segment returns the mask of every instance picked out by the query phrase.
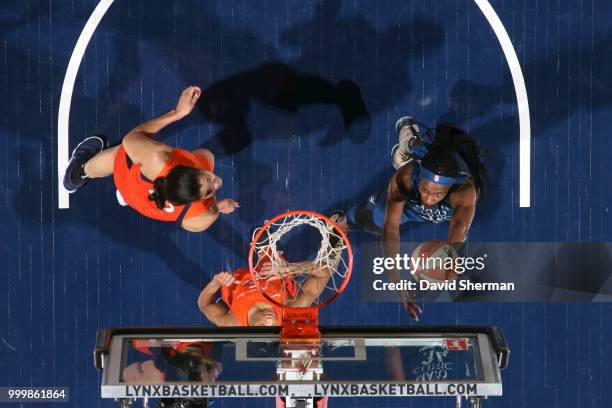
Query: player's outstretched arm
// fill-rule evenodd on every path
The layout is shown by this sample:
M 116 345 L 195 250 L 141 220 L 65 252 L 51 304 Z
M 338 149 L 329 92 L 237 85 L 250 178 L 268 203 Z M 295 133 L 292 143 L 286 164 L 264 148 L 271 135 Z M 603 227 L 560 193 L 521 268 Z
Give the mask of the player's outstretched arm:
M 130 159 L 138 164 L 142 164 L 151 154 L 157 153 L 164 144 L 151 137 L 168 125 L 177 121 L 188 115 L 192 110 L 200 96 L 201 92 L 200 88 L 196 86 L 189 86 L 183 91 L 175 108 L 164 114 L 139 125 L 128 133 L 123 139 L 122 144 Z
M 387 367 L 388 371 L 390 375 L 390 379 L 397 381 L 406 381 L 405 374 L 401 353 L 399 347 L 396 346 L 386 347 Z
M 284 262 L 279 265 L 274 265 L 268 261 L 263 264 L 258 273 L 263 279 L 275 280 L 296 275 L 318 275 L 321 268 L 312 261 L 292 262 Z
M 332 273 L 333 273 L 330 267 L 319 267 L 310 262 L 303 263 L 304 267 L 302 274 L 308 274 L 309 278 L 303 283 L 300 291 L 294 300 L 287 303 L 287 306 L 294 307 L 309 307 L 319 298 L 325 289 Z
M 216 202 L 219 213 L 226 214 L 230 214 L 234 212 L 236 208 L 240 208 L 240 204 L 232 199 L 228 198 L 226 198 Z
M 389 183 L 387 197 L 385 205 L 385 211 L 382 235 L 383 243 L 383 252 L 386 257 L 393 257 L 400 252 L 400 234 L 399 229 L 401 221 L 401 217 L 405 206 L 405 199 L 399 191 L 399 184 L 404 173 L 400 170 L 394 174 Z M 395 274 L 391 277 L 399 280 L 399 276 L 395 270 Z
M 235 283 L 235 279 L 231 273 L 227 272 L 222 272 L 215 275 L 213 278 L 202 291 L 198 299 L 198 306 L 201 311 L 207 318 L 210 321 L 217 326 L 237 326 L 240 324 L 235 317 L 222 305 L 215 302 L 214 298 L 218 290 L 223 286 L 230 286 Z
M 450 221 L 447 240 L 452 245 L 459 246 L 466 240 L 468 232 L 475 215 L 477 196 L 476 189 L 472 186 L 468 186 L 451 194 L 450 199 L 450 203 L 453 208 L 453 213 Z
M 162 129 L 172 123 L 181 119 L 190 114 L 198 100 L 202 92 L 200 88 L 196 86 L 189 86 L 182 91 L 182 92 L 175 108 L 160 116 L 145 122 L 136 127 L 133 131 L 135 131 L 150 135 L 156 134 Z
M 294 307 L 308 307 L 320 297 L 326 286 L 333 272 L 330 266 L 326 266 L 322 267 L 316 263 L 311 261 L 304 261 L 302 262 L 286 262 L 281 265 L 272 265 L 269 261 L 263 264 L 258 273 L 262 279 L 275 280 L 298 275 L 304 275 L 308 277 L 301 286 L 300 291 L 294 299 L 286 303 L 287 306 Z
M 185 219 L 182 221 L 181 226 L 184 229 L 190 232 L 200 232 L 204 231 L 210 227 L 217 219 L 220 212 L 215 202 L 213 202 L 209 209 L 205 212 L 196 216 Z
M 386 201 L 384 222 L 382 235 L 384 256 L 393 258 L 400 252 L 400 234 L 399 230 L 401 219 L 405 204 L 405 201 L 398 192 L 398 178 L 403 174 L 400 169 L 392 178 L 389 184 L 389 188 Z M 406 291 L 399 292 L 401 302 L 408 313 L 415 321 L 419 320 L 418 314 L 422 312 L 421 308 L 413 301 Z M 396 283 L 400 281 L 400 277 L 399 272 L 395 269 L 389 269 L 389 281 Z

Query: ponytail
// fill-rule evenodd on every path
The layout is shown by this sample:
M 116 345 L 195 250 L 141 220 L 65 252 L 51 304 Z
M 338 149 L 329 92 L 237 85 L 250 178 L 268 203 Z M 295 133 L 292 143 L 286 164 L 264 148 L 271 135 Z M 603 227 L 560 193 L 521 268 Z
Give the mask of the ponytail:
M 201 185 L 201 170 L 190 166 L 179 165 L 172 168 L 170 172 L 164 177 L 158 177 L 153 183 L 153 192 L 148 195 L 149 200 L 154 201 L 158 209 L 164 209 L 167 201 L 177 205 L 182 205 L 200 200 L 202 198 L 200 193 Z
M 166 194 L 167 186 L 167 177 L 158 177 L 153 183 L 153 187 L 154 191 L 148 195 L 148 199 L 155 202 L 157 208 L 161 210 L 164 209 L 167 198 L 167 192 Z

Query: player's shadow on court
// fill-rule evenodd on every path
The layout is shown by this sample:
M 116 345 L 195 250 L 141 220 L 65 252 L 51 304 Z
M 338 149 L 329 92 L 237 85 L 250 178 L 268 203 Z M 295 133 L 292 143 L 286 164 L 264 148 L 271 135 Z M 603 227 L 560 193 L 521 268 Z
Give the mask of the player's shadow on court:
M 559 53 L 555 55 L 550 51 L 544 54 L 538 54 L 540 57 L 522 66 L 522 70 L 525 77 L 530 105 L 532 136 L 538 136 L 557 123 L 567 119 L 580 110 L 591 112 L 604 108 L 612 104 L 612 72 L 609 68 L 609 45 L 612 40 L 612 31 L 599 38 L 593 45 L 592 50 L 583 49 L 579 55 L 575 51 L 576 45 L 570 42 L 565 43 Z M 449 97 L 449 109 L 440 119 L 460 123 L 470 118 L 481 117 L 493 112 L 494 108 L 502 105 L 502 101 L 513 106 L 517 105 L 513 81 L 507 68 L 501 85 L 484 84 L 468 80 L 460 80 L 455 83 Z M 589 67 L 589 71 L 584 74 L 569 76 L 569 71 L 579 65 Z M 538 105 L 543 103 L 542 97 L 548 97 L 545 107 Z M 573 38 L 569 41 L 580 42 L 581 38 Z M 501 140 L 506 143 L 515 140 Z
M 243 204 L 239 213 L 244 222 L 259 222 L 266 209 L 266 201 L 261 193 L 272 180 L 272 168 L 268 162 L 257 159 L 249 147 L 255 140 L 284 141 L 291 139 L 296 134 L 306 134 L 324 127 L 320 117 L 309 120 L 304 119 L 303 108 L 310 106 L 334 105 L 342 114 L 340 127 L 344 130 L 337 130 L 334 123 L 339 119 L 333 115 L 327 119 L 328 132 L 321 144 L 335 144 L 347 136 L 354 142 L 363 142 L 369 133 L 370 117 L 358 86 L 353 81 L 341 81 L 334 83 L 320 76 L 303 74 L 280 62 L 261 64 L 254 69 L 241 72 L 214 83 L 204 91 L 198 102 L 198 109 L 205 119 L 221 125 L 221 129 L 202 146 L 214 152 L 217 157 L 232 156 L 232 161 L 239 173 L 235 179 L 239 185 L 238 201 Z M 255 119 L 249 120 L 249 112 L 256 110 Z M 240 172 L 246 170 L 246 176 Z
M 352 125 L 358 122 L 369 124 L 370 118 L 359 87 L 354 81 L 344 80 L 335 83 L 320 76 L 299 73 L 288 65 L 281 62 L 261 64 L 254 69 L 238 73 L 216 82 L 206 88 L 198 102 L 198 109 L 205 118 L 222 126 L 221 130 L 217 132 L 213 141 L 206 143 L 215 152 L 221 151 L 215 146 L 220 146 L 224 154 L 232 155 L 250 146 L 255 138 L 263 140 L 281 140 L 290 138 L 296 133 L 294 128 L 295 116 L 286 121 L 275 120 L 274 116 L 297 115 L 300 108 L 310 105 L 330 104 L 336 106 L 342 114 L 343 125 L 347 135 L 353 142 L 363 142 L 368 132 L 350 132 Z M 266 114 L 265 109 L 258 112 L 258 122 L 265 122 L 265 127 L 253 132 L 250 128 L 247 117 L 253 107 L 255 101 L 272 110 L 271 114 Z M 299 133 L 307 133 L 322 124 L 316 121 L 308 122 L 300 121 L 304 126 Z M 326 143 L 338 143 L 339 137 L 330 135 Z M 267 120 L 262 119 L 260 115 L 265 115 Z
M 410 65 L 417 64 L 443 44 L 444 28 L 427 18 L 419 16 L 408 18 L 402 16 L 409 14 L 406 5 L 397 5 L 397 17 L 385 25 L 374 25 L 375 20 L 365 13 L 365 9 L 356 10 L 359 14 L 347 16 L 341 11 L 342 0 L 319 1 L 310 20 L 302 21 L 286 29 L 281 36 L 281 42 L 299 51 L 299 58 L 287 60 L 288 64 L 303 71 L 340 78 L 352 78 L 360 86 L 369 110 L 372 115 L 395 106 L 411 93 L 413 88 L 410 76 Z
M 596 147 L 596 139 L 600 132 L 584 118 L 581 122 L 580 112 L 592 113 L 609 107 L 612 103 L 612 70 L 608 68 L 609 45 L 612 40 L 612 33 L 608 32 L 596 40 L 591 47 L 590 38 L 569 38 L 557 53 L 551 52 L 541 54 L 521 67 L 525 78 L 530 106 L 531 138 L 535 139 L 551 135 L 550 130 L 564 121 L 573 121 L 568 126 L 575 130 L 569 151 L 564 153 L 572 158 L 573 167 L 580 167 L 581 163 L 589 163 L 599 152 L 591 149 L 590 143 Z M 519 133 L 514 84 L 509 72 L 506 68 L 501 84 L 488 84 L 467 80 L 460 80 L 455 83 L 449 96 L 449 107 L 439 120 L 460 125 L 468 120 L 481 120 L 480 124 L 473 126 L 471 132 L 490 154 L 491 179 L 499 183 L 507 171 L 508 146 L 518 144 Z M 536 161 L 532 165 L 534 169 L 550 167 L 550 161 L 559 161 L 556 144 L 560 142 L 564 147 L 569 142 L 551 139 L 548 145 L 542 143 L 531 148 L 543 149 L 535 152 Z M 509 198 L 501 196 L 508 192 L 509 187 L 504 191 L 502 186 L 496 184 L 491 186 L 489 197 L 478 204 L 486 209 L 481 215 L 490 218 L 499 207 L 498 203 Z M 557 177 L 575 178 L 577 174 L 568 166 L 561 169 Z M 585 70 L 570 76 L 571 70 L 576 70 L 578 66 L 584 66 Z M 578 143 L 581 128 L 584 143 Z M 588 43 L 589 47 L 581 47 L 582 43 Z M 503 117 L 499 115 L 500 110 L 504 112 Z M 583 180 L 587 185 L 591 180 Z M 582 53 L 574 52 L 580 48 Z
M 313 15 L 309 10 L 299 17 L 298 21 L 280 32 L 277 44 L 270 40 L 278 35 L 274 30 L 265 34 L 236 26 L 224 8 L 214 7 L 215 3 L 177 4 L 171 7 L 148 7 L 139 1 L 134 7 L 118 3 L 117 12 L 109 16 L 109 24 L 132 41 L 150 45 L 140 49 L 155 50 L 154 58 L 149 61 L 153 69 L 164 69 L 163 75 L 167 75 L 170 60 L 175 82 L 199 84 L 204 90 L 199 106 L 207 121 L 213 122 L 213 138 L 203 144 L 219 157 L 232 154 L 232 163 L 239 186 L 237 199 L 243 204 L 240 216 L 246 223 L 259 222 L 266 211 L 266 202 L 261 192 L 273 181 L 270 159 L 275 160 L 286 152 L 286 148 L 271 144 L 259 150 L 256 158 L 249 146 L 256 141 L 286 141 L 296 137 L 319 137 L 319 146 L 332 146 L 347 139 L 355 143 L 365 142 L 370 135 L 370 114 L 381 112 L 403 100 L 412 90 L 408 66 L 417 63 L 442 44 L 444 30 L 425 18 L 398 18 L 381 28 L 374 26 L 365 11 L 355 10 L 354 16 L 346 17 L 339 12 L 342 1 L 317 2 Z M 172 19 L 183 22 L 169 31 Z M 407 15 L 405 8 L 399 8 L 400 15 Z M 345 82 L 329 78 L 351 79 Z
M 227 18 L 222 9 L 216 9 L 217 3 L 195 5 L 184 3 L 159 7 L 148 7 L 145 2 L 135 2 L 135 5 L 117 4 L 114 13 L 109 14 L 109 23 L 130 41 L 138 45 L 140 54 L 144 51 L 150 53 L 148 69 L 158 75 L 171 75 L 171 81 L 200 85 L 204 91 L 197 105 L 205 120 L 220 126 L 213 139 L 206 144 L 218 157 L 237 153 L 251 145 L 255 140 L 286 140 L 296 134 L 303 135 L 318 131 L 327 132 L 320 145 L 332 145 L 347 138 L 356 143 L 364 142 L 369 135 L 370 125 L 369 114 L 357 83 L 352 80 L 344 80 L 333 72 L 313 74 L 280 61 L 282 57 L 278 47 L 268 43 L 259 33 L 237 28 Z M 183 22 L 171 31 L 172 19 Z M 222 44 L 221 48 L 203 46 L 203 43 Z M 329 77 L 338 77 L 340 81 L 330 81 Z M 308 106 L 315 110 L 315 114 L 309 114 Z M 139 24 L 140 20 L 150 22 L 145 25 Z M 178 39 L 181 47 L 175 46 Z M 225 63 L 218 65 L 220 58 Z M 172 69 L 167 67 L 170 60 Z
M 364 142 L 370 135 L 369 115 L 395 105 L 409 94 L 412 90 L 408 65 L 417 64 L 443 44 L 444 28 L 423 17 L 406 18 L 400 17 L 381 27 L 375 26 L 365 10 L 355 9 L 352 17 L 340 14 L 342 0 L 317 1 L 313 13 L 304 10 L 297 14 L 298 21 L 279 32 L 264 23 L 260 28 L 266 33 L 235 25 L 234 16 L 215 2 L 185 3 L 151 8 L 146 2 L 118 3 L 107 23 L 131 41 L 149 45 L 156 54 L 148 63 L 152 69 L 164 69 L 163 75 L 178 73 L 173 80 L 201 85 L 204 91 L 199 105 L 208 119 L 222 126 L 217 137 L 225 152 L 233 153 L 248 146 L 254 140 L 275 140 L 322 130 L 327 132 L 320 144 L 333 145 L 347 138 L 356 143 Z M 399 16 L 408 14 L 408 6 L 398 6 Z M 335 105 L 343 117 L 338 117 L 335 109 L 325 109 L 321 105 Z M 318 108 L 304 113 L 303 108 L 309 105 Z M 248 16 L 255 11 L 247 7 L 243 12 Z M 248 112 L 254 117 L 246 118 Z

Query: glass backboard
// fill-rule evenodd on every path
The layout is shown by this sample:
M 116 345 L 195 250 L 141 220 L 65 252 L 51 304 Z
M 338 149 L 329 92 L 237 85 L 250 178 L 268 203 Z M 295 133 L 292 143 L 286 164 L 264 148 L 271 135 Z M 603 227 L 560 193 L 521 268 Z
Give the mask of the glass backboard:
M 117 398 L 123 401 L 165 399 L 200 399 L 204 404 L 207 399 L 236 397 L 251 398 L 260 397 L 277 398 L 282 406 L 316 406 L 318 400 L 331 404 L 332 397 L 381 397 L 444 396 L 455 397 L 458 402 L 464 397 L 479 405 L 481 397 L 502 395 L 501 370 L 507 365 L 509 352 L 500 329 L 488 327 L 414 327 L 401 328 L 381 327 L 354 328 L 346 327 L 320 327 L 321 337 L 319 342 L 279 341 L 280 328 L 240 328 L 113 328 L 99 330 L 95 352 L 95 366 L 103 372 L 101 394 L 102 398 Z M 295 405 L 303 400 L 312 405 Z

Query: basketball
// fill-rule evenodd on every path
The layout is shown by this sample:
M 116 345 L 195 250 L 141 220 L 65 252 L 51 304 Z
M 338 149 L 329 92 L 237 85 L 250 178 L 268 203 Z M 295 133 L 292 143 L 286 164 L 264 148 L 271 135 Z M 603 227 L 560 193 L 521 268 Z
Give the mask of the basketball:
M 455 263 L 454 261 L 458 255 L 455 249 L 445 241 L 437 240 L 431 240 L 421 244 L 412 252 L 413 265 L 415 269 L 414 276 L 416 281 L 424 280 L 435 283 L 454 280 L 457 276 Z

